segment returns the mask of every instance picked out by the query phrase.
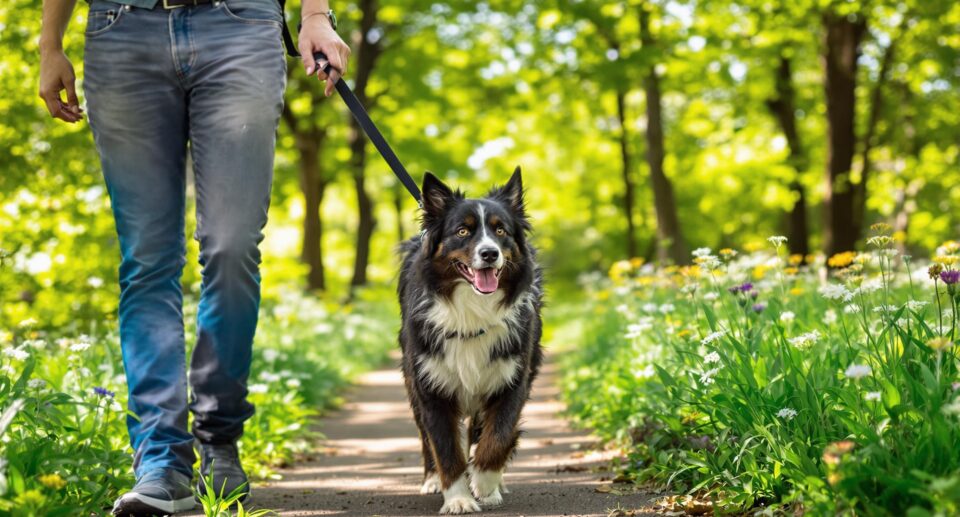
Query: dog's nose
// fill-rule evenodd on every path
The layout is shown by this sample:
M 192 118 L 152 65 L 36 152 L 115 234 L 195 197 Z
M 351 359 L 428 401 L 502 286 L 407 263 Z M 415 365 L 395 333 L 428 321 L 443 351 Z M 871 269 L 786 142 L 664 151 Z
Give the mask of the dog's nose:
M 479 252 L 481 259 L 488 264 L 496 262 L 499 258 L 500 253 L 498 249 L 491 247 L 486 248 L 482 248 Z

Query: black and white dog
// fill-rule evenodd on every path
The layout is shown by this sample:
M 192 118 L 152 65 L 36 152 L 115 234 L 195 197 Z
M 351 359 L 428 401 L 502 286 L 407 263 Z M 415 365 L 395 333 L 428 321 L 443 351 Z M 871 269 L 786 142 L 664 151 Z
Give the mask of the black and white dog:
M 515 451 L 520 433 L 519 419 L 542 361 L 541 337 L 542 277 L 533 247 L 526 241 L 530 225 L 525 212 L 521 175 L 518 167 L 507 184 L 478 199 L 468 199 L 459 191 L 454 192 L 429 172 L 423 180 L 422 234 L 402 244 L 403 264 L 398 287 L 402 316 L 400 339 L 403 354 L 402 365 L 408 396 L 421 437 L 425 475 L 421 493 L 442 492 L 444 500 L 440 513 L 459 514 L 480 511 L 480 505 L 499 505 L 502 501 L 504 468 Z M 476 449 L 471 459 L 470 450 L 475 443 Z

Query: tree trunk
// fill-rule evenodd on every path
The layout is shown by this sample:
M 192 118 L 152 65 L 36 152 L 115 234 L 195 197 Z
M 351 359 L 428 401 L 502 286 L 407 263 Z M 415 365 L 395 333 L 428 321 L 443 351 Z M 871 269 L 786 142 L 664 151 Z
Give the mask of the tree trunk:
M 632 258 L 638 256 L 634 217 L 635 197 L 635 188 L 632 177 L 632 165 L 625 109 L 625 93 L 621 87 L 616 94 L 618 120 L 620 125 L 620 140 L 622 173 L 624 185 L 623 209 L 627 227 L 626 242 L 627 257 Z
M 776 118 L 787 141 L 790 150 L 789 161 L 796 174 L 789 186 L 795 197 L 794 204 L 787 217 L 787 234 L 789 247 L 792 252 L 806 257 L 810 253 L 809 242 L 809 231 L 805 190 L 798 177 L 809 167 L 807 156 L 802 146 L 796 122 L 795 93 L 792 82 L 791 60 L 787 57 L 781 54 L 775 80 L 777 96 L 767 102 L 769 108 Z
M 305 209 L 303 223 L 301 254 L 301 261 L 308 266 L 307 285 L 309 289 L 323 290 L 326 288 L 322 246 L 322 235 L 323 229 L 321 208 L 325 189 L 329 180 L 324 175 L 321 163 L 322 147 L 327 133 L 312 123 L 305 129 L 298 127 L 296 116 L 285 105 L 283 113 L 283 117 L 294 136 L 300 157 L 299 168 L 300 184 L 304 197 Z
M 369 263 L 371 239 L 376 223 L 373 211 L 373 202 L 365 188 L 366 138 L 357 122 L 351 117 L 350 122 L 349 146 L 352 155 L 350 160 L 358 203 L 358 222 L 356 238 L 356 252 L 351 287 L 363 286 L 367 284 L 367 268 Z M 377 0 L 361 0 L 360 7 L 362 14 L 359 31 L 354 39 L 354 60 L 356 73 L 355 78 L 354 91 L 360 102 L 366 107 L 368 103 L 367 85 L 381 51 L 378 41 L 372 43 L 367 36 L 377 23 Z
M 829 12 L 823 15 L 824 33 L 824 50 L 823 63 L 825 71 L 825 90 L 828 128 L 827 169 L 827 185 L 825 203 L 825 249 L 828 254 L 832 254 L 855 249 L 857 236 L 854 220 L 854 190 L 850 176 L 852 162 L 856 147 L 855 124 L 857 59 L 859 54 L 861 41 L 866 28 L 866 21 L 861 17 L 854 19 Z
M 662 262 L 669 259 L 676 263 L 684 263 L 688 261 L 686 246 L 680 228 L 672 185 L 663 168 L 663 163 L 665 154 L 664 145 L 660 83 L 655 66 L 651 66 L 645 71 L 644 84 L 646 103 L 647 129 L 646 133 L 647 147 L 647 157 L 657 219 L 658 257 Z M 640 7 L 640 33 L 642 45 L 646 49 L 652 49 L 655 43 L 650 31 L 649 24 L 650 13 L 644 5 Z

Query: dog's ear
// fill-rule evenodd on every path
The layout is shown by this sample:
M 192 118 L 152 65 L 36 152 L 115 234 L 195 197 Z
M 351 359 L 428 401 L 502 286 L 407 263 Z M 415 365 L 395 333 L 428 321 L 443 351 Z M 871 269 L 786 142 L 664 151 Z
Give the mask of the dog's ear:
M 498 194 L 518 215 L 525 215 L 524 193 L 522 182 L 521 167 L 517 166 L 508 182 L 499 190 Z
M 422 191 L 423 208 L 425 223 L 440 217 L 450 206 L 456 197 L 455 193 L 432 173 L 428 171 L 425 173 L 421 189 Z

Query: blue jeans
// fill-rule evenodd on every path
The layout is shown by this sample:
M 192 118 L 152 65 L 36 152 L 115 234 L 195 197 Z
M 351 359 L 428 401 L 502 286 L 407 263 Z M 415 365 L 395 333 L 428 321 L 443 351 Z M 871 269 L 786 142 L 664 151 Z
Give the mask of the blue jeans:
M 282 13 L 276 0 L 231 0 L 171 10 L 131 8 L 103 0 L 92 0 L 85 42 L 84 88 L 89 117 L 113 209 L 121 252 L 119 317 L 122 352 L 129 390 L 129 430 L 137 477 L 156 468 L 171 468 L 192 474 L 194 436 L 205 444 L 236 441 L 255 409 L 245 398 L 260 299 L 259 245 L 267 218 L 276 135 L 286 81 L 286 62 L 281 36 Z M 202 284 L 198 312 L 198 339 L 187 375 L 180 276 L 185 262 L 184 214 L 188 142 L 195 177 Z M 194 414 L 193 436 L 187 428 L 188 409 Z

